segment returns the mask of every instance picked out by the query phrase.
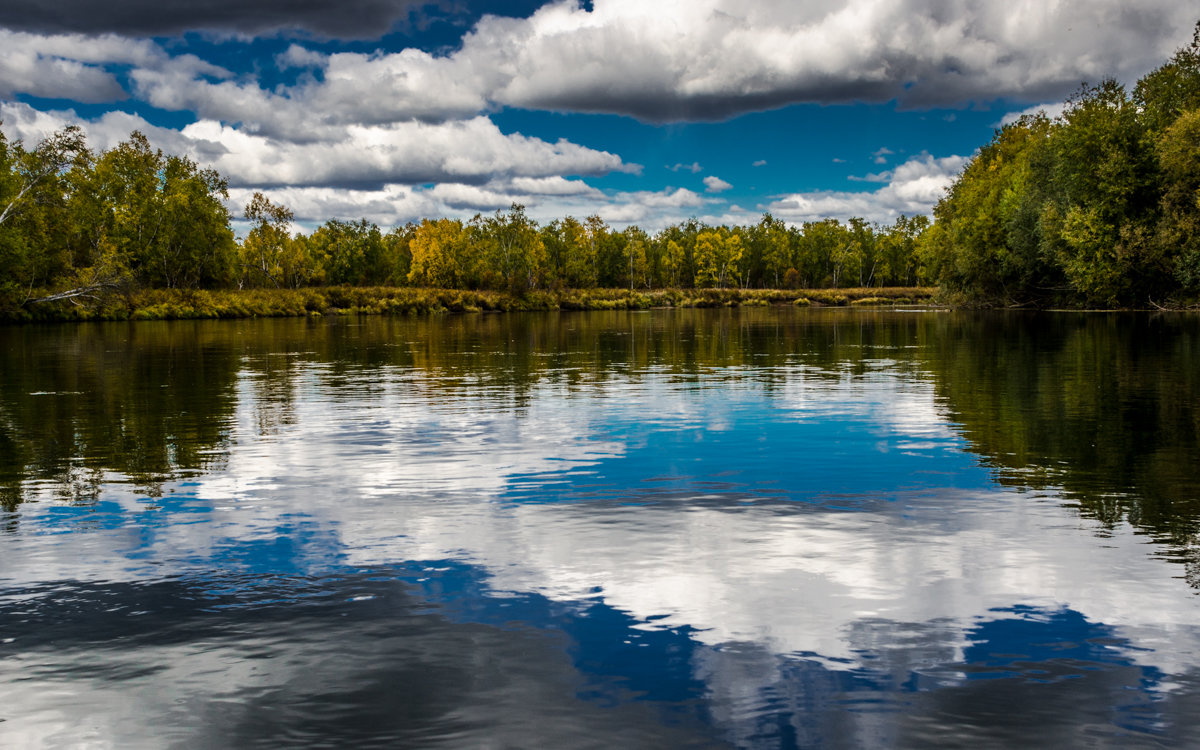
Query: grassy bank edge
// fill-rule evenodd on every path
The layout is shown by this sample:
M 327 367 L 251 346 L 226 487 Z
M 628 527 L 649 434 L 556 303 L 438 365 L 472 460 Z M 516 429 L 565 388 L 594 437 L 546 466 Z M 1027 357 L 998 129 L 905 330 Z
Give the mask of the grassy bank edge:
M 0 319 L 8 322 L 114 320 L 163 320 L 379 314 L 423 315 L 456 312 L 636 309 L 654 308 L 789 305 L 812 306 L 888 306 L 930 303 L 936 290 L 922 287 L 784 290 L 738 289 L 676 289 L 644 290 L 602 289 L 538 291 L 517 295 L 502 292 L 398 287 L 325 287 L 297 289 L 210 290 L 144 290 L 111 297 L 96 303 L 80 305 L 67 301 L 40 304 L 0 313 Z

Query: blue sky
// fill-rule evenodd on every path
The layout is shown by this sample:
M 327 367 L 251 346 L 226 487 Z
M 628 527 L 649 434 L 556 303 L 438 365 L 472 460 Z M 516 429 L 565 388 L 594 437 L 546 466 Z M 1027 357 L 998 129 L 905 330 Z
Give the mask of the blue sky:
M 393 0 L 181 0 L 131 0 L 111 5 L 79 0 L 5 0 L 0 12 L 0 117 L 5 135 L 32 143 L 68 122 L 82 124 L 95 148 L 108 148 L 139 128 L 166 152 L 185 154 L 227 176 L 234 213 L 257 189 L 294 210 L 301 225 L 365 217 L 384 226 L 438 216 L 467 217 L 522 202 L 536 220 L 597 213 L 617 226 L 635 223 L 652 230 L 693 216 L 711 222 L 753 222 L 766 210 L 790 222 L 857 216 L 880 222 L 927 211 L 972 153 L 1006 117 L 1044 105 L 1052 114 L 1081 83 L 1109 76 L 1131 83 L 1189 40 L 1200 6 L 1176 0 L 1090 0 L 1077 2 L 929 0 L 818 0 L 807 2 L 752 0 L 489 2 Z

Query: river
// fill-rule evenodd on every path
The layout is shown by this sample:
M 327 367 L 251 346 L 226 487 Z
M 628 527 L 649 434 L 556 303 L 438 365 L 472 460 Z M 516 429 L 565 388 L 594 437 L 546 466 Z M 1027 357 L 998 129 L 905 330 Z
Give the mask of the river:
M 219 748 L 238 747 L 1065 747 L 1183 747 L 1200 732 L 1200 318 L 1188 315 L 966 312 L 768 308 L 86 324 L 0 328 L 0 743 L 6 747 Z

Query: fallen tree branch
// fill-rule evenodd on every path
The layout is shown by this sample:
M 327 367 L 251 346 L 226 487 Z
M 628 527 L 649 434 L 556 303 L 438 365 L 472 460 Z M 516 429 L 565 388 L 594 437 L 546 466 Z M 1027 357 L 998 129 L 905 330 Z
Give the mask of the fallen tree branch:
M 25 305 L 75 299 L 82 297 L 98 300 L 100 292 L 107 290 L 116 290 L 120 285 L 116 282 L 100 282 L 41 297 L 26 300 Z

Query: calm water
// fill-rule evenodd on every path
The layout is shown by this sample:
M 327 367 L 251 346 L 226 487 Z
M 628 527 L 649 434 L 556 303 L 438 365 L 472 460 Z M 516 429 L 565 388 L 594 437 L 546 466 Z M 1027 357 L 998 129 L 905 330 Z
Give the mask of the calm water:
M 8 747 L 220 748 L 235 747 L 778 747 L 1187 746 L 1200 736 L 1200 318 L 1181 316 L 888 312 L 784 309 L 118 324 L 0 328 L 0 745 Z

